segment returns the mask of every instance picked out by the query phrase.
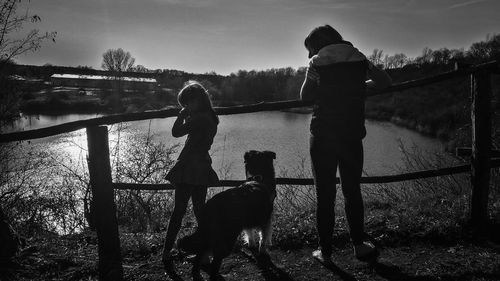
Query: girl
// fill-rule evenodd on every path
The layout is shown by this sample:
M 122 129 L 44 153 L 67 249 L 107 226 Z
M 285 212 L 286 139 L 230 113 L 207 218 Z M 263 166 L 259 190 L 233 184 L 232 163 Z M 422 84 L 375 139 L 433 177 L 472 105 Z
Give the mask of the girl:
M 364 101 L 367 87 L 380 88 L 388 87 L 391 83 L 391 79 L 384 71 L 379 69 L 367 60 L 365 56 L 355 48 L 350 42 L 344 41 L 341 35 L 329 25 L 316 27 L 306 38 L 304 44 L 309 53 L 310 60 L 305 79 L 301 89 L 301 100 L 314 101 L 314 108 L 310 126 L 310 151 L 313 173 L 317 195 L 317 228 L 319 236 L 319 249 L 313 252 L 313 257 L 324 263 L 331 263 L 333 227 L 335 222 L 336 172 L 338 166 L 340 174 L 342 190 L 345 200 L 345 210 L 356 257 L 361 260 L 368 261 L 377 257 L 378 251 L 373 244 L 365 240 L 366 236 L 364 232 L 364 210 L 362 196 L 360 190 L 360 182 L 363 166 L 363 151 L 362 140 L 366 134 L 364 123 Z M 365 83 L 367 77 L 371 79 Z
M 218 117 L 213 109 L 207 90 L 199 83 L 195 81 L 188 81 L 182 90 L 178 93 L 178 102 L 182 107 L 172 128 L 172 135 L 175 137 L 180 137 L 188 135 L 184 146 L 175 165 L 169 172 L 166 177 L 175 187 L 175 204 L 173 213 L 170 219 L 165 240 L 162 260 L 166 269 L 172 269 L 173 265 L 171 252 L 177 235 L 180 229 L 183 217 L 185 213 L 189 198 L 192 198 L 193 209 L 197 222 L 201 216 L 200 212 L 205 202 L 205 198 L 207 193 L 207 186 L 218 181 L 217 175 L 211 166 L 211 158 L 208 152 L 213 142 L 219 121 Z

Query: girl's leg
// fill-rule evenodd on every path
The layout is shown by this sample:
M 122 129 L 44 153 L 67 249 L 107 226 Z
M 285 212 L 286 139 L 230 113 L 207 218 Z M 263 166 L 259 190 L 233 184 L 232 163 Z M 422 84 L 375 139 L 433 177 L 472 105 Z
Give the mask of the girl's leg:
M 310 143 L 310 150 L 313 173 L 317 196 L 317 228 L 319 236 L 319 242 L 323 256 L 328 259 L 331 254 L 332 240 L 335 219 L 335 208 L 337 157 L 333 152 L 330 141 L 311 136 Z
M 163 253 L 163 258 L 164 262 L 168 260 L 170 252 L 173 247 L 177 235 L 179 231 L 181 226 L 182 220 L 186 211 L 187 205 L 191 194 L 191 190 L 189 185 L 177 185 L 175 192 L 175 203 L 174 210 L 169 222 L 165 239 Z
M 343 154 L 339 161 L 339 167 L 342 189 L 345 200 L 345 211 L 350 230 L 351 241 L 356 245 L 362 243 L 364 238 L 364 209 L 362 196 L 360 188 L 360 182 L 362 174 L 363 162 L 363 151 L 362 140 L 352 142 L 343 144 L 339 152 Z
M 202 209 L 205 204 L 206 197 L 207 193 L 207 187 L 205 186 L 193 186 L 192 189 L 192 201 L 194 214 L 196 218 L 198 224 L 199 224 L 202 212 Z

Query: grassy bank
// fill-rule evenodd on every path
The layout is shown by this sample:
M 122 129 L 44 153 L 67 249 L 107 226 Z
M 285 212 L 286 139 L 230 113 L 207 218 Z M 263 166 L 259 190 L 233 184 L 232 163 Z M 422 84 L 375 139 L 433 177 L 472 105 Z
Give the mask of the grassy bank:
M 424 134 L 439 138 L 443 140 L 448 140 L 452 139 L 459 128 L 470 122 L 470 102 L 469 98 L 470 92 L 468 81 L 461 79 L 443 82 L 416 89 L 412 89 L 399 93 L 368 98 L 366 102 L 366 118 L 388 121 L 420 132 Z
M 368 98 L 366 102 L 366 116 L 371 119 L 388 121 L 449 142 L 451 147 L 459 143 L 467 145 L 469 136 L 464 136 L 462 130 L 470 126 L 471 118 L 471 89 L 469 76 L 444 81 L 421 87 L 395 93 Z M 445 71 L 446 69 L 403 69 L 389 72 L 396 83 L 425 76 L 430 76 L 440 71 Z M 491 107 L 493 122 L 493 131 L 497 131 L 499 117 L 497 113 L 500 109 L 500 75 L 491 75 L 492 95 Z

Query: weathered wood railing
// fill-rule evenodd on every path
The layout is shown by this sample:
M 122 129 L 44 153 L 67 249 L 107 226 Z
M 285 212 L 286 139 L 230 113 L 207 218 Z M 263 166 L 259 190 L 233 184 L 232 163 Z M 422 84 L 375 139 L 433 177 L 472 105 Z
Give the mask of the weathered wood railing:
M 113 189 L 158 190 L 174 189 L 171 184 L 143 184 L 113 183 L 111 179 L 107 126 L 101 126 L 123 122 L 172 117 L 178 114 L 179 108 L 170 109 L 138 113 L 120 114 L 72 122 L 45 128 L 4 134 L 0 134 L 0 143 L 41 138 L 86 128 L 87 132 L 89 155 L 89 171 L 96 216 L 96 229 L 98 237 L 99 265 L 99 279 L 104 280 L 120 280 L 123 276 L 115 206 L 113 194 Z M 471 109 L 472 127 L 472 148 L 460 150 L 462 154 L 470 151 L 471 159 L 471 164 L 395 175 L 364 177 L 360 180 L 365 184 L 378 183 L 385 183 L 419 179 L 467 172 L 471 171 L 471 184 L 472 190 L 470 212 L 470 218 L 473 223 L 479 226 L 484 225 L 488 220 L 488 194 L 490 179 L 490 169 L 494 167 L 500 167 L 500 159 L 492 159 L 491 142 L 491 83 L 490 74 L 495 73 L 500 73 L 500 64 L 496 61 L 447 72 L 427 78 L 419 79 L 396 84 L 382 91 L 370 91 L 367 96 L 372 96 L 400 91 L 442 81 L 448 79 L 471 75 L 471 91 L 472 105 Z M 224 115 L 286 109 L 307 106 L 312 103 L 295 100 L 290 101 L 262 103 L 258 104 L 216 108 L 217 114 Z M 283 178 L 278 178 L 277 183 L 283 185 L 313 185 L 313 179 Z M 243 180 L 222 180 L 215 186 L 236 186 Z

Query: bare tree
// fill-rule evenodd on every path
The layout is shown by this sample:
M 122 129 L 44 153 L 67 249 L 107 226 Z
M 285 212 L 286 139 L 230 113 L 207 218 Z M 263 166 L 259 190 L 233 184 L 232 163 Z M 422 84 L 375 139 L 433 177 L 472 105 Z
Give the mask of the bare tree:
M 395 67 L 399 67 L 398 68 L 402 67 L 406 65 L 408 61 L 408 57 L 403 53 L 396 53 L 398 54 L 394 54 L 394 59 Z
M 500 59 L 500 35 L 495 34 L 493 35 L 488 34 L 486 40 L 478 42 L 472 44 L 468 52 L 467 52 L 470 57 L 476 61 L 482 61 L 482 62 L 490 60 L 496 60 Z
M 428 47 L 424 47 L 424 48 L 422 51 L 422 55 L 417 57 L 415 60 L 415 61 L 418 65 L 422 65 L 431 63 L 432 62 L 432 58 L 433 50 Z
M 36 51 L 41 47 L 41 43 L 47 39 L 52 40 L 55 42 L 56 32 L 51 32 L 41 33 L 38 29 L 34 29 L 26 33 L 24 36 L 16 38 L 11 37 L 12 33 L 18 35 L 23 28 L 23 24 L 30 22 L 34 23 L 42 20 L 38 15 L 30 15 L 27 10 L 23 13 L 17 13 L 18 5 L 23 1 L 19 0 L 1 0 L 0 5 L 0 59 L 3 61 L 8 61 L 21 54 L 32 51 Z
M 101 67 L 106 70 L 119 74 L 125 71 L 129 71 L 133 70 L 134 66 L 135 60 L 128 51 L 126 52 L 121 48 L 116 49 L 108 49 L 103 55 L 103 59 Z
M 135 60 L 128 51 L 126 52 L 121 48 L 116 49 L 108 49 L 103 55 L 103 59 L 101 67 L 105 70 L 110 71 L 110 77 L 113 81 L 112 83 L 113 90 L 113 94 L 110 99 L 109 102 L 112 108 L 116 111 L 123 111 L 124 107 L 120 96 L 123 86 L 123 72 L 128 71 L 133 71 L 134 67 Z
M 150 72 L 145 66 L 141 65 L 138 65 L 134 68 L 132 69 L 136 72 L 143 73 L 148 73 Z
M 40 21 L 41 19 L 38 15 L 30 14 L 27 10 L 23 12 L 17 12 L 22 0 L 0 0 L 0 120 L 16 116 L 18 99 L 16 91 L 8 80 L 8 76 L 9 66 L 13 65 L 13 59 L 19 55 L 29 52 L 33 52 L 39 49 L 45 40 L 51 40 L 55 42 L 56 32 L 50 32 L 42 33 L 37 29 L 30 30 L 26 33 L 22 33 L 23 27 L 26 23 L 35 23 Z
M 373 52 L 368 58 L 373 64 L 378 66 L 383 64 L 382 55 L 384 50 L 378 49 L 377 48 L 373 50 Z

